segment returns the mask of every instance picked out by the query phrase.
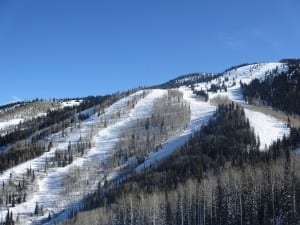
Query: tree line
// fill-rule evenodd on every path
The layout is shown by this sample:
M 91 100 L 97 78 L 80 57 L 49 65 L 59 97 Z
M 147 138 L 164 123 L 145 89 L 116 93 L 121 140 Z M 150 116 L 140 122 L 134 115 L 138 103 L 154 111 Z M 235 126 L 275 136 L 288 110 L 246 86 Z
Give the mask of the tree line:
M 294 165 L 299 165 L 299 158 L 295 158 L 289 151 L 293 148 L 300 145 L 299 141 L 300 129 L 294 129 L 292 135 L 276 142 L 267 152 L 259 152 L 259 141 L 250 126 L 241 107 L 233 104 L 220 105 L 216 111 L 214 117 L 210 121 L 173 155 L 140 173 L 134 175 L 122 184 L 116 180 L 105 187 L 99 186 L 97 191 L 86 198 L 84 206 L 85 212 L 78 213 L 76 208 L 69 213 L 71 219 L 61 224 L 192 224 L 201 224 L 205 225 L 222 224 L 296 224 L 299 219 L 299 210 L 300 190 L 299 173 Z
M 262 105 L 266 105 L 271 106 L 275 108 L 290 114 L 300 114 L 300 101 L 297 99 L 300 99 L 300 64 L 299 60 L 285 60 L 288 66 L 288 70 L 280 72 L 278 68 L 274 70 L 267 73 L 264 80 L 255 79 L 249 84 L 245 84 L 241 83 L 243 93 L 245 100 L 251 104 Z

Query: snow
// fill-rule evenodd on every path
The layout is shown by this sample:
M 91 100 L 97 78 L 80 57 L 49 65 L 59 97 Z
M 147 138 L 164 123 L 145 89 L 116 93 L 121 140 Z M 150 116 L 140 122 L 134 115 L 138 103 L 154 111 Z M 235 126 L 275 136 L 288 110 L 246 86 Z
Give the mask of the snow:
M 257 136 L 259 136 L 261 145 L 260 146 L 260 150 L 264 150 L 272 144 L 272 142 L 282 138 L 284 135 L 288 136 L 290 131 L 284 122 L 277 119 L 269 115 L 251 110 L 251 106 L 244 101 L 243 98 L 240 85 L 240 82 L 248 84 L 254 79 L 263 79 L 268 71 L 271 71 L 277 68 L 279 72 L 284 71 L 287 69 L 286 65 L 282 63 L 266 63 L 262 64 L 256 64 L 243 67 L 239 68 L 235 71 L 228 71 L 224 76 L 230 79 L 235 76 L 236 84 L 228 89 L 228 98 L 246 107 L 245 110 L 245 114 L 254 130 Z
M 117 123 L 102 130 L 94 137 L 93 141 L 95 142 L 96 146 L 90 150 L 86 156 L 73 162 L 73 165 L 84 167 L 89 165 L 92 160 L 97 158 L 103 161 L 105 160 L 107 154 L 114 149 L 115 144 L 118 142 L 118 138 L 121 131 L 124 128 L 132 121 L 141 118 L 150 117 L 149 113 L 151 112 L 153 104 L 155 99 L 159 98 L 167 94 L 167 90 L 161 90 L 157 89 L 151 91 L 146 97 L 138 101 L 134 109 L 130 111 L 128 115 L 123 118 L 122 120 Z M 121 100 L 110 108 L 106 113 L 113 114 L 114 110 L 118 110 L 124 106 L 124 104 L 127 104 L 128 99 L 126 98 Z M 119 168 L 115 168 L 112 172 L 109 173 L 108 180 L 112 179 L 117 176 Z M 52 220 L 49 224 L 52 224 L 58 221 L 67 216 L 67 212 L 63 212 L 59 217 Z M 60 195 L 56 196 L 52 195 L 49 199 L 57 199 Z M 98 183 L 99 176 L 98 179 L 95 179 L 94 190 Z M 50 185 L 42 185 L 47 192 L 49 186 Z M 142 94 L 142 91 L 140 91 L 130 97 L 137 95 Z M 80 199 L 82 196 L 81 194 L 78 199 L 78 204 L 80 204 Z M 77 207 L 73 202 L 73 206 Z M 54 174 L 53 177 L 57 177 Z
M 0 122 L 0 131 L 5 129 L 11 126 L 15 126 L 19 124 L 21 121 L 22 123 L 24 119 L 20 118 L 14 118 L 16 119 L 12 119 L 4 122 Z
M 82 101 L 83 100 L 68 100 L 70 101 L 65 101 L 61 102 L 61 108 L 68 107 L 78 106 Z
M 42 117 L 47 115 L 47 113 L 43 113 L 41 112 L 32 117 L 24 117 L 22 118 L 18 117 L 13 119 L 7 120 L 9 121 L 0 122 L 0 136 L 3 136 L 7 134 L 8 133 L 12 132 L 16 126 L 17 126 L 21 123 L 25 121 L 29 120 L 33 118 Z M 1 145 L 0 147 L 0 151 L 4 151 L 2 150 L 6 148 L 3 148 Z
M 231 99 L 239 103 L 243 104 L 246 102 L 244 102 L 241 90 L 240 83 L 241 82 L 245 84 L 249 84 L 253 79 L 257 79 L 261 80 L 265 78 L 266 73 L 275 69 L 278 68 L 278 72 L 282 72 L 287 70 L 287 68 L 286 64 L 282 63 L 265 63 L 263 64 L 256 64 L 243 67 L 239 68 L 235 71 L 229 71 L 223 76 L 229 78 L 229 80 L 235 78 L 236 83 L 237 84 L 227 89 L 229 93 Z
M 288 136 L 290 132 L 289 128 L 287 127 L 285 123 L 273 117 L 260 112 L 250 111 L 252 110 L 246 109 L 245 110 L 245 114 L 248 119 L 249 119 L 250 125 L 250 126 L 254 127 L 254 130 L 257 136 L 259 136 L 260 140 L 260 149 L 263 150 L 267 149 L 272 143 L 272 142 L 282 138 L 284 135 Z
M 229 71 L 224 74 L 224 78 L 228 77 L 230 81 L 230 79 L 235 78 L 237 87 L 239 87 L 240 83 L 240 79 L 243 83 L 248 84 L 254 79 L 262 79 L 265 77 L 266 73 L 276 69 L 277 68 L 279 72 L 286 71 L 288 67 L 287 66 L 286 64 L 282 63 L 257 63 L 259 64 L 254 64 L 238 68 L 238 69 Z
M 29 167 L 36 170 L 36 183 L 34 184 L 35 192 L 27 198 L 27 202 L 15 206 L 12 210 L 15 216 L 19 215 L 22 224 L 32 224 L 46 218 L 49 212 L 52 214 L 62 213 L 57 217 L 48 222 L 52 224 L 68 216 L 68 211 L 61 212 L 65 209 L 76 207 L 81 204 L 82 197 L 93 191 L 97 186 L 98 182 L 102 182 L 105 176 L 110 180 L 119 175 L 120 167 L 113 168 L 111 171 L 105 171 L 101 165 L 106 162 L 107 158 L 115 148 L 121 133 L 134 121 L 140 118 L 144 118 L 149 117 L 155 100 L 162 97 L 167 94 L 167 90 L 153 89 L 143 97 L 144 94 L 142 90 L 137 92 L 118 101 L 106 109 L 104 113 L 99 116 L 95 114 L 92 108 L 88 109 L 80 113 L 87 113 L 91 116 L 80 124 L 80 128 L 66 128 L 66 137 L 62 137 L 61 131 L 46 138 L 46 142 L 52 141 L 54 144 L 50 151 L 37 158 L 30 160 L 4 172 L 0 176 L 0 183 L 3 181 L 7 182 L 11 174 L 15 177 L 21 177 Z M 263 79 L 266 72 L 277 68 L 281 71 L 286 70 L 285 64 L 279 63 L 266 63 L 246 66 L 226 72 L 224 76 L 207 83 L 200 83 L 195 85 L 196 89 L 208 90 L 212 84 L 217 84 L 220 80 L 228 86 L 227 92 L 209 93 L 210 99 L 219 95 L 226 97 L 244 106 L 246 116 L 249 120 L 250 124 L 254 129 L 255 133 L 259 136 L 261 144 L 261 150 L 263 150 L 275 140 L 289 134 L 289 129 L 282 121 L 260 112 L 253 111 L 250 106 L 243 100 L 240 87 L 240 82 L 249 83 L 253 78 Z M 134 171 L 139 172 L 171 154 L 186 142 L 194 132 L 200 130 L 202 126 L 206 124 L 213 114 L 216 108 L 210 101 L 206 102 L 201 101 L 196 98 L 189 87 L 182 87 L 178 88 L 183 94 L 183 99 L 190 103 L 191 116 L 191 120 L 186 129 L 175 134 L 162 144 L 162 148 L 158 151 L 154 151 L 147 156 L 144 162 L 136 167 Z M 69 142 L 75 143 L 81 138 L 87 137 L 88 135 L 92 136 L 93 147 L 85 154 L 81 157 L 75 158 L 72 164 L 64 167 L 59 167 L 49 168 L 47 173 L 43 172 L 43 167 L 47 158 L 53 157 L 56 150 L 62 150 L 67 149 Z M 79 167 L 91 183 L 82 190 L 71 190 L 65 194 L 61 185 L 65 177 Z M 42 203 L 45 212 L 44 216 L 31 216 L 34 210 L 36 202 Z M 16 125 L 23 120 L 12 120 L 0 123 L 0 130 L 12 125 Z M 61 103 L 61 107 L 74 106 L 80 104 L 81 100 L 70 100 Z M 128 107 L 128 102 L 137 98 L 134 108 Z M 7 210 L 2 208 L 0 212 L 0 217 L 5 218 Z M 105 119 L 111 119 L 106 128 L 101 125 Z M 122 112 L 119 118 L 114 116 L 120 112 Z M 91 167 L 93 172 L 89 171 Z
M 254 64 L 245 66 L 225 72 L 223 76 L 208 83 L 201 83 L 195 86 L 197 90 L 209 90 L 212 84 L 216 84 L 224 82 L 227 87 L 227 92 L 221 91 L 223 92 L 218 91 L 217 93 L 209 92 L 208 93 L 210 101 L 214 98 L 219 96 L 222 97 L 226 97 L 230 100 L 242 105 L 245 109 L 245 114 L 254 130 L 257 136 L 259 136 L 261 144 L 260 146 L 260 150 L 265 150 L 272 142 L 282 138 L 284 135 L 288 136 L 290 131 L 285 123 L 269 115 L 259 112 L 253 111 L 248 103 L 244 101 L 241 89 L 240 82 L 248 84 L 254 79 L 264 79 L 267 73 L 277 68 L 279 73 L 287 70 L 286 64 L 282 63 L 261 63 L 259 64 Z
M 119 133 L 129 124 L 139 118 L 149 117 L 155 99 L 159 98 L 167 94 L 167 90 L 152 90 L 146 97 L 138 100 L 134 108 L 129 111 L 122 114 L 120 119 L 104 128 L 97 131 L 92 140 L 96 145 L 91 149 L 82 157 L 76 158 L 70 166 L 49 168 L 46 174 L 42 170 L 46 158 L 50 158 L 54 154 L 56 150 L 63 149 L 67 149 L 69 141 L 73 143 L 79 140 L 79 138 L 88 135 L 91 126 L 95 126 L 106 118 L 113 116 L 120 110 L 126 108 L 128 101 L 137 96 L 141 96 L 144 91 L 139 91 L 127 97 L 120 100 L 108 108 L 100 117 L 93 115 L 87 120 L 82 123 L 80 129 L 73 129 L 72 133 L 68 127 L 67 131 L 68 136 L 62 138 L 60 132 L 49 137 L 55 144 L 50 151 L 35 159 L 28 161 L 8 170 L 4 171 L 0 178 L 0 182 L 9 180 L 10 174 L 14 177 L 21 177 L 28 168 L 36 170 L 36 189 L 32 196 L 28 196 L 27 202 L 16 205 L 12 210 L 15 216 L 19 215 L 22 224 L 30 224 L 34 221 L 48 217 L 48 212 L 54 213 L 58 213 L 74 204 L 80 203 L 81 198 L 96 187 L 98 182 L 104 176 L 103 173 L 93 173 L 88 175 L 91 181 L 91 185 L 87 188 L 81 191 L 77 190 L 67 194 L 63 193 L 61 185 L 63 177 L 69 173 L 74 169 L 79 168 L 84 168 L 83 171 L 87 171 L 89 167 L 99 167 L 101 161 L 104 161 L 108 154 L 113 150 L 115 145 L 118 141 Z M 46 213 L 42 216 L 30 216 L 34 211 L 36 202 L 41 203 Z M 5 218 L 6 210 L 0 211 L 0 217 Z M 116 168 L 110 175 L 111 178 L 121 168 Z
M 158 152 L 154 152 L 148 156 L 144 162 L 136 167 L 134 171 L 138 172 L 150 166 L 156 162 L 165 158 L 171 154 L 175 151 L 187 141 L 194 132 L 200 130 L 201 126 L 205 125 L 213 114 L 216 108 L 212 105 L 208 103 L 197 100 L 193 94 L 190 88 L 182 87 L 178 89 L 184 94 L 183 98 L 190 103 L 191 115 L 191 120 L 187 128 L 180 134 L 170 138 L 167 142 L 162 144 L 162 148 Z
M 45 112 L 42 112 L 38 113 L 38 114 L 34 116 L 34 118 L 43 117 L 47 116 L 47 113 Z
M 7 121 L 1 122 L 0 123 L 0 136 L 4 136 L 5 135 L 9 132 L 10 132 L 20 123 L 24 121 L 24 119 L 22 118 L 15 118 Z M 5 150 L 7 146 L 0 146 L 0 151 L 4 151 Z
M 263 113 L 253 111 L 249 105 L 243 100 L 240 87 L 240 82 L 249 83 L 253 78 L 263 79 L 266 73 L 276 68 L 282 71 L 286 69 L 285 64 L 277 63 L 266 63 L 264 64 L 257 64 L 246 66 L 226 72 L 222 78 L 223 80 L 227 77 L 226 85 L 229 87 L 227 92 L 209 93 L 209 97 L 211 98 L 217 95 L 221 95 L 226 97 L 247 107 L 245 113 L 256 134 L 260 137 L 261 146 L 261 150 L 265 150 L 265 146 L 269 146 L 276 139 L 289 134 L 289 130 L 283 122 L 277 119 Z M 203 102 L 198 100 L 193 94 L 190 88 L 186 87 L 180 87 L 179 90 L 183 92 L 185 100 L 189 102 L 191 111 L 191 120 L 186 129 L 170 138 L 164 143 L 162 143 L 162 148 L 156 152 L 154 151 L 147 156 L 144 162 L 136 167 L 134 171 L 138 172 L 152 165 L 156 162 L 170 155 L 186 142 L 194 132 L 200 130 L 203 125 L 207 123 L 209 119 L 213 114 L 216 108 L 211 102 Z M 88 154 L 85 159 L 81 159 L 76 162 L 78 165 L 85 166 L 84 160 L 99 157 L 105 158 L 105 155 L 111 150 L 118 139 L 118 135 L 122 129 L 132 120 L 138 118 L 147 117 L 152 108 L 153 100 L 167 93 L 163 90 L 154 90 L 145 98 L 140 100 L 132 111 L 122 121 L 99 132 L 94 139 L 96 145 Z M 219 82 L 214 80 L 208 83 L 201 83 L 195 86 L 198 89 L 208 90 L 211 84 Z M 118 167 L 108 175 L 108 179 L 118 176 Z M 66 211 L 57 220 L 67 217 Z M 43 188 L 48 191 L 47 185 Z

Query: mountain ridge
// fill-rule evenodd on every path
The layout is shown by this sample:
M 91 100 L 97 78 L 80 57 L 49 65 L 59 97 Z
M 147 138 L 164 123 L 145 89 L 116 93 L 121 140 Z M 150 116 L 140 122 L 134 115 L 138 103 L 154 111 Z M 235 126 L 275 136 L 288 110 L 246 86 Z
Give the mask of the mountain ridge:
M 1 156 L 1 171 L 0 180 L 3 184 L 2 201 L 2 206 L 8 207 L 13 212 L 12 219 L 21 224 L 53 224 L 66 219 L 74 208 L 79 209 L 83 203 L 84 198 L 95 193 L 100 189 L 108 187 L 114 182 L 124 182 L 136 173 L 141 173 L 176 152 L 207 124 L 211 124 L 210 120 L 219 107 L 227 105 L 223 110 L 226 116 L 233 109 L 246 118 L 244 122 L 257 139 L 259 154 L 266 155 L 274 148 L 273 143 L 279 140 L 278 145 L 283 146 L 288 137 L 292 136 L 289 142 L 297 146 L 297 129 L 293 129 L 293 123 L 288 124 L 285 120 L 273 117 L 263 111 L 255 111 L 253 106 L 246 101 L 243 95 L 243 89 L 245 85 L 251 85 L 254 79 L 263 80 L 271 74 L 290 74 L 298 71 L 298 62 L 296 59 L 289 68 L 290 61 L 275 63 L 259 63 L 235 66 L 219 74 L 199 73 L 180 76 L 162 84 L 147 88 L 140 88 L 125 92 L 120 92 L 106 96 L 100 96 L 63 100 L 48 102 L 39 101 L 28 103 L 28 107 L 23 110 L 23 105 L 9 110 L 4 107 L 0 114 L 0 126 L 3 117 L 0 140 Z M 4 122 L 9 122 L 4 118 L 21 119 L 19 112 L 30 116 L 19 123 L 12 123 L 8 126 L 3 126 Z M 8 211 L 3 208 L 0 213 L 4 219 Z M 241 107 L 245 111 L 241 112 L 237 107 Z M 245 146 L 246 150 L 250 147 Z

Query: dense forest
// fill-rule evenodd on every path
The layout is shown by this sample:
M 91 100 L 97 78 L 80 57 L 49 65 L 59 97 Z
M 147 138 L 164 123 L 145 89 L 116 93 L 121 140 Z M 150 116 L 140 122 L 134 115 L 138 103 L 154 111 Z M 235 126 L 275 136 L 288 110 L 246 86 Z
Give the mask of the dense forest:
M 105 187 L 99 186 L 97 191 L 86 198 L 81 213 L 77 207 L 70 211 L 70 219 L 62 224 L 212 224 L 295 224 L 299 219 L 299 208 L 300 192 L 299 159 L 291 156 L 290 150 L 299 145 L 300 129 L 294 129 L 291 137 L 285 137 L 283 141 L 278 141 L 266 152 L 258 152 L 259 142 L 250 126 L 241 107 L 232 103 L 219 106 L 211 120 L 173 155 L 138 174 L 133 175 L 122 184 L 117 179 L 107 183 Z
M 300 60 L 283 60 L 288 66 L 287 71 L 282 71 L 282 72 L 277 69 L 270 71 L 266 76 L 264 80 L 254 79 L 249 85 L 245 84 L 241 84 L 242 89 L 245 100 L 251 104 L 262 105 L 266 105 L 271 106 L 282 111 L 292 114 L 300 114 Z

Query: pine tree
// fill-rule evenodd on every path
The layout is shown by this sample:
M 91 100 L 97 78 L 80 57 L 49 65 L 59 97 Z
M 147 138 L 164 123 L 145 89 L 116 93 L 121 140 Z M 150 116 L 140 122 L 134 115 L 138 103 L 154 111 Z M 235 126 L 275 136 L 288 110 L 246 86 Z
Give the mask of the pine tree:
M 292 218 L 293 213 L 292 208 L 292 201 L 291 188 L 291 184 L 290 169 L 288 161 L 286 161 L 284 168 L 284 172 L 283 177 L 284 175 L 282 190 L 281 188 L 280 199 L 280 214 L 282 222 L 283 225 L 288 225 L 293 223 Z
M 40 211 L 40 208 L 38 202 L 36 202 L 36 204 L 34 212 L 35 215 L 39 215 Z

